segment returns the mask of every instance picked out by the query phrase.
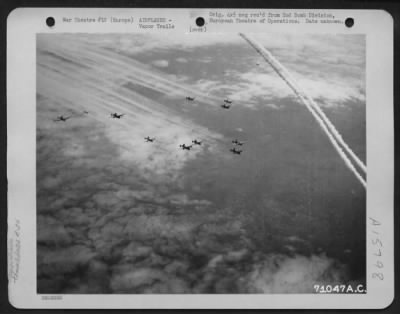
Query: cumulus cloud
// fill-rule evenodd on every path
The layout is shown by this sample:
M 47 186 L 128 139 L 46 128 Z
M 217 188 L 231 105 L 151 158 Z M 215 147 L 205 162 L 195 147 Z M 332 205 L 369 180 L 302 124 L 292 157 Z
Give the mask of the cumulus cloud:
M 186 58 L 180 57 L 181 58 L 176 58 L 175 60 L 180 63 L 188 63 L 188 60 Z
M 332 35 L 328 38 L 318 35 L 288 35 L 272 36 L 259 34 L 253 36 L 276 56 L 275 57 L 291 71 L 305 91 L 324 106 L 339 106 L 349 101 L 354 100 L 365 103 L 365 37 L 358 35 L 353 36 L 341 35 Z M 244 106 L 252 107 L 262 99 L 266 100 L 280 98 L 294 97 L 292 92 L 263 59 L 261 60 L 257 53 L 249 51 L 250 58 L 243 59 L 243 63 L 260 64 L 255 71 L 246 72 L 227 69 L 225 76 L 233 78 L 233 82 L 229 84 L 207 80 L 198 80 L 197 85 L 204 90 L 218 91 L 222 89 L 230 98 L 242 102 Z
M 306 92 L 314 99 L 319 100 L 323 100 L 322 105 L 333 106 L 344 103 L 352 100 L 365 101 L 365 94 L 363 91 L 363 82 L 359 82 L 358 84 L 354 84 L 349 85 L 347 80 L 343 80 L 340 75 L 334 74 L 331 78 L 323 80 L 317 80 L 313 78 L 308 78 L 302 77 L 298 79 L 299 84 L 303 87 Z
M 246 276 L 247 289 L 255 293 L 315 293 L 314 284 L 325 285 L 329 285 L 342 284 L 348 280 L 346 277 L 346 270 L 344 266 L 334 260 L 322 255 L 313 255 L 309 257 L 298 255 L 291 257 L 280 255 L 269 255 L 259 264 L 254 265 L 253 270 Z
M 156 60 L 151 63 L 156 66 L 161 68 L 165 68 L 168 67 L 169 63 L 167 60 Z
M 215 35 L 175 37 L 171 40 L 166 40 L 162 36 L 154 35 L 150 38 L 141 35 L 129 36 L 121 35 L 121 41 L 135 45 L 134 49 L 121 46 L 117 52 L 122 52 L 130 55 L 136 51 L 141 52 L 152 49 L 157 45 L 158 50 L 167 51 L 171 48 L 181 47 L 187 53 L 198 46 L 218 45 L 228 45 L 232 47 L 240 47 L 246 51 L 245 57 L 237 59 L 246 66 L 260 62 L 260 66 L 245 72 L 228 68 L 225 72 L 225 78 L 233 79 L 229 83 L 216 80 L 202 79 L 194 82 L 181 74 L 177 77 L 160 73 L 149 72 L 147 68 L 132 59 L 124 64 L 124 68 L 119 68 L 118 73 L 137 74 L 130 77 L 133 82 L 165 94 L 169 97 L 181 97 L 186 94 L 194 94 L 200 101 L 200 96 L 208 105 L 218 105 L 219 93 L 223 91 L 225 95 L 251 108 L 265 100 L 280 98 L 294 97 L 292 92 L 263 60 L 260 61 L 258 54 L 249 47 L 245 41 L 235 34 L 227 36 L 219 36 Z M 331 106 L 339 106 L 350 100 L 365 101 L 365 38 L 360 35 L 332 35 L 328 37 L 319 35 L 295 35 L 281 34 L 277 36 L 266 34 L 257 34 L 253 36 L 268 49 L 289 69 L 308 93 L 319 101 L 320 105 Z M 100 47 L 109 45 L 119 39 L 114 34 L 100 39 L 96 36 L 74 38 L 72 42 L 67 35 L 63 35 L 64 46 L 59 45 L 65 52 L 69 50 L 76 51 L 80 45 L 84 45 L 88 42 L 99 43 Z M 107 54 L 102 56 L 101 64 L 116 64 L 111 51 L 107 50 Z M 152 62 L 162 69 L 168 65 L 168 61 L 164 59 L 157 59 Z M 194 61 L 212 63 L 214 59 L 208 55 Z M 83 58 L 72 59 L 76 63 Z M 183 62 L 184 57 L 180 57 L 178 62 Z M 88 57 L 94 58 L 88 51 Z M 186 87 L 183 83 L 190 83 Z M 114 78 L 116 72 L 112 72 Z
M 279 106 L 275 104 L 271 103 L 272 104 L 266 104 L 265 106 L 271 109 L 277 110 L 281 109 L 281 106 Z
M 198 82 L 198 87 L 204 89 L 219 90 L 223 89 L 230 99 L 240 102 L 241 105 L 251 107 L 255 106 L 259 107 L 265 105 L 260 100 L 272 100 L 290 98 L 296 98 L 292 91 L 280 77 L 269 69 L 262 72 L 250 72 L 242 73 L 238 71 L 232 73 L 237 81 L 237 84 L 223 84 L 205 80 Z M 305 74 L 296 71 L 297 67 L 293 65 L 291 72 L 305 91 L 322 106 L 337 106 L 342 105 L 348 101 L 356 100 L 361 102 L 365 101 L 365 86 L 364 78 L 355 79 L 351 76 L 346 77 L 338 70 L 329 72 L 324 70 L 311 74 L 309 73 Z M 360 69 L 361 72 L 365 70 Z M 321 72 L 325 74 L 320 75 Z

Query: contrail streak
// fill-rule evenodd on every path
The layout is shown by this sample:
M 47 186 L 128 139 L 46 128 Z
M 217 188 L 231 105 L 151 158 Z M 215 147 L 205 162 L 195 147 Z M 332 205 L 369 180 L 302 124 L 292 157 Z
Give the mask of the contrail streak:
M 366 167 L 364 163 L 359 159 L 351 149 L 345 142 L 340 134 L 325 114 L 310 96 L 306 94 L 304 90 L 297 83 L 289 71 L 285 68 L 280 63 L 273 55 L 269 53 L 271 61 L 277 64 L 281 71 L 283 75 L 287 77 L 290 82 L 294 85 L 297 90 L 296 93 L 300 93 L 310 103 L 322 120 L 323 120 L 327 127 L 334 137 L 344 149 L 352 158 L 357 165 L 363 170 L 364 174 L 366 174 Z
M 56 45 L 51 45 L 43 40 L 40 44 L 41 49 L 45 51 L 49 50 L 61 57 L 71 61 L 75 64 L 82 64 L 83 58 L 79 51 L 85 50 L 85 64 L 90 66 L 93 69 L 98 69 L 99 78 L 103 75 L 110 77 L 113 82 L 120 77 L 125 78 L 130 75 L 131 81 L 166 94 L 183 95 L 190 95 L 196 97 L 196 100 L 204 102 L 213 105 L 218 105 L 220 100 L 217 96 L 207 95 L 189 85 L 187 85 L 182 82 L 177 82 L 149 65 L 145 65 L 137 61 L 122 54 L 118 54 L 107 49 L 90 45 L 85 41 L 76 39 L 72 40 L 68 40 L 68 38 L 62 37 L 63 41 Z M 82 71 L 85 70 L 82 65 Z
M 353 173 L 363 186 L 366 188 L 366 181 L 360 174 L 343 150 L 344 149 L 363 171 L 366 172 L 366 167 L 358 157 L 354 153 L 344 141 L 340 134 L 315 102 L 303 91 L 290 74 L 277 59 L 276 60 L 267 49 L 253 40 L 243 33 L 238 34 L 243 38 L 266 60 L 277 73 L 288 85 L 291 88 L 314 117 L 328 137 L 334 147 L 346 165 Z

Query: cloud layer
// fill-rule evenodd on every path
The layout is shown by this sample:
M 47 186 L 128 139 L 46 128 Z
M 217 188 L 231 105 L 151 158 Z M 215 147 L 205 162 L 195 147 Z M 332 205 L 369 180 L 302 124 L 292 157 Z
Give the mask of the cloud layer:
M 213 149 L 217 157 L 224 135 L 213 129 L 206 128 L 182 113 L 219 107 L 222 95 L 255 110 L 262 105 L 273 111 L 281 109 L 279 99 L 294 97 L 271 69 L 256 67 L 257 57 L 238 36 L 216 36 L 175 38 L 131 36 L 57 35 L 38 35 L 37 68 L 37 191 L 38 293 L 310 293 L 313 283 L 344 283 L 350 280 L 345 265 L 315 249 L 304 239 L 284 236 L 282 248 L 276 249 L 268 238 L 262 250 L 255 242 L 248 225 L 259 218 L 255 215 L 248 217 L 200 196 L 189 195 L 184 170 L 192 161 Z M 313 81 L 319 82 L 312 95 L 328 104 L 336 105 L 351 98 L 363 99 L 362 76 L 354 75 L 363 64 L 357 53 L 350 56 L 344 69 L 340 60 L 329 60 L 324 48 L 317 47 L 321 39 L 312 36 L 303 38 L 283 37 L 269 37 L 262 38 L 310 89 L 314 88 Z M 188 73 L 175 74 L 167 71 L 176 65 L 189 66 L 194 62 L 189 57 L 197 49 L 214 46 L 229 45 L 242 51 L 246 71 L 226 69 L 223 80 L 208 77 L 194 78 Z M 190 153 L 178 149 L 180 143 L 190 143 L 194 137 L 204 140 L 204 145 L 195 147 Z M 153 51 L 160 53 L 146 65 L 134 56 Z M 169 58 L 168 53 L 171 48 L 185 50 L 185 56 Z M 198 62 L 213 67 L 214 58 L 207 55 Z M 72 117 L 66 123 L 52 121 L 60 114 Z M 299 63 L 299 50 L 314 56 Z M 110 119 L 111 112 L 125 113 L 122 119 Z M 192 105 L 184 101 L 188 94 L 197 98 Z M 334 37 L 333 46 L 345 42 L 342 37 Z M 311 61 L 324 70 L 312 72 Z M 144 142 L 146 136 L 156 137 L 154 143 Z M 336 57 L 345 58 L 344 52 L 337 48 Z M 350 46 L 352 50 L 362 52 L 358 46 Z M 247 129 L 237 128 L 243 134 Z M 225 164 L 222 156 L 219 164 Z
M 274 54 L 276 58 L 290 70 L 308 93 L 324 106 L 340 106 L 350 99 L 365 102 L 365 35 L 332 35 L 264 33 L 251 35 Z M 275 75 L 270 67 L 236 34 L 210 34 L 206 36 L 199 34 L 191 36 L 184 35 L 166 39 L 164 36 L 152 35 L 150 39 L 145 35 L 136 35 L 131 37 L 123 35 L 119 37 L 112 36 L 93 37 L 89 39 L 101 45 L 107 46 L 113 43 L 118 43 L 117 51 L 131 55 L 150 53 L 154 51 L 167 51 L 171 49 L 180 49 L 192 55 L 195 49 L 199 50 L 214 46 L 247 48 L 247 56 L 238 62 L 248 64 L 250 71 L 244 72 L 233 70 L 230 74 L 236 83 L 225 86 L 211 80 L 200 82 L 198 87 L 205 92 L 211 85 L 215 91 L 227 87 L 227 94 L 234 100 L 243 101 L 245 105 L 249 103 L 255 104 L 254 100 L 259 97 L 270 99 L 272 97 L 284 98 L 294 96 Z M 189 61 L 212 63 L 213 59 L 205 56 Z
M 62 132 L 44 130 L 39 127 L 38 159 L 38 292 L 43 293 L 263 293 L 311 293 L 313 283 L 331 284 L 348 281 L 345 266 L 321 253 L 305 254 L 302 247 L 307 246 L 305 241 L 296 237 L 286 238 L 287 247 L 282 253 L 262 252 L 253 244 L 246 228 L 247 220 L 228 209 L 218 208 L 208 200 L 190 199 L 179 186 L 179 182 L 149 181 L 145 174 L 129 160 L 115 156 L 116 146 L 105 134 L 96 120 L 85 124 L 54 125 L 54 128 L 62 128 Z M 81 147 L 78 159 L 68 154 L 77 144 Z M 50 110 L 51 106 L 46 99 L 41 99 L 40 108 Z M 87 135 L 77 139 L 78 133 Z M 44 118 L 40 112 L 39 122 Z

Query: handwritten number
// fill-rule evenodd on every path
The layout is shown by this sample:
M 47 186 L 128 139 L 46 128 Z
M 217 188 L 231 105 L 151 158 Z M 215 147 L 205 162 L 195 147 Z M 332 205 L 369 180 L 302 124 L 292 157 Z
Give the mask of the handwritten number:
M 376 220 L 373 218 L 369 217 L 369 219 L 370 219 L 373 226 L 378 226 L 382 224 L 377 220 Z
M 374 245 L 380 244 L 378 245 L 381 247 L 383 247 L 383 244 L 380 239 L 376 238 L 377 239 L 373 239 L 372 242 Z
M 373 279 L 377 279 L 382 280 L 384 279 L 384 277 L 383 273 L 373 273 L 372 276 Z

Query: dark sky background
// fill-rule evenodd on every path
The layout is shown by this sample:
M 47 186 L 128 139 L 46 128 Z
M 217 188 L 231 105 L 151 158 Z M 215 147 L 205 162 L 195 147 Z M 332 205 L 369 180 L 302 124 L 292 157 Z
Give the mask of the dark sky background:
M 249 45 L 237 35 L 226 36 L 208 35 L 165 37 L 136 35 L 42 35 L 37 38 L 37 193 L 38 293 L 310 293 L 314 284 L 365 283 L 365 190 L 343 163 L 313 118 L 285 84 Z M 357 155 L 365 162 L 365 44 L 363 36 L 331 35 L 281 35 L 255 35 L 293 74 L 304 88 L 319 104 Z M 244 141 L 242 155 L 234 155 L 229 151 L 235 138 Z M 189 151 L 179 150 L 179 144 L 190 144 L 195 138 L 203 142 Z M 228 111 L 220 107 L 226 97 L 234 102 Z M 53 122 L 58 115 L 72 116 L 67 122 Z M 121 120 L 109 118 L 112 112 L 125 113 Z M 144 136 L 156 137 L 155 143 L 145 143 Z M 186 96 L 196 97 L 194 102 L 185 101 Z

